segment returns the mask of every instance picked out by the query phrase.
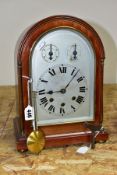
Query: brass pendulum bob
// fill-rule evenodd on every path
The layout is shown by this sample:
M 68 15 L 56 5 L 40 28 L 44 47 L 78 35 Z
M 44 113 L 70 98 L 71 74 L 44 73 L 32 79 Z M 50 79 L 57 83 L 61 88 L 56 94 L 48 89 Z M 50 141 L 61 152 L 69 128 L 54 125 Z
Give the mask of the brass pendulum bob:
M 27 147 L 30 152 L 34 153 L 38 153 L 44 148 L 45 144 L 45 137 L 43 131 L 40 129 L 38 129 L 36 121 L 35 113 L 34 115 L 34 119 L 32 120 L 33 130 L 29 135 L 27 139 Z M 27 83 L 28 97 L 28 105 L 30 105 L 30 83 L 32 83 L 32 81 L 30 78 Z
M 38 153 L 44 148 L 45 144 L 45 137 L 43 131 L 41 129 L 37 130 L 36 128 L 36 130 L 34 129 L 30 134 L 27 139 L 27 146 L 29 151 L 33 153 Z

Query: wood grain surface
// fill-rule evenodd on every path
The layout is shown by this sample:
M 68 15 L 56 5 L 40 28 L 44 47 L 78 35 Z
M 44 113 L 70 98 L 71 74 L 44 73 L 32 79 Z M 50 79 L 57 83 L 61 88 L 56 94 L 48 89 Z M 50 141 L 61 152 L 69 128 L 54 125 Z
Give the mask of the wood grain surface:
M 43 150 L 39 155 L 35 155 L 28 152 L 23 153 L 17 152 L 16 147 L 14 134 L 13 127 L 13 119 L 16 115 L 16 107 L 15 100 L 16 102 L 15 92 L 15 88 L 10 86 L 11 87 L 0 87 L 0 175 L 117 175 L 117 85 L 104 85 L 104 120 L 103 125 L 109 133 L 109 140 L 105 143 L 100 143 L 96 144 L 96 148 L 94 150 L 90 150 L 85 154 L 80 154 L 75 151 L 81 146 L 75 145 L 77 146 L 71 146 L 59 148 L 55 148 L 47 149 Z

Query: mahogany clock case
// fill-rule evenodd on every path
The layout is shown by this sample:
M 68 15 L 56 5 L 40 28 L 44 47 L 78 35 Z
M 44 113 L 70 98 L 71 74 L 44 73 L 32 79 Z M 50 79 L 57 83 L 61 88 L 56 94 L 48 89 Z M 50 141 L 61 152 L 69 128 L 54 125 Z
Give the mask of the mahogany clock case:
M 86 22 L 78 18 L 70 16 L 61 15 L 57 16 L 52 16 L 42 20 L 38 22 L 32 26 L 23 35 L 18 45 L 16 53 L 17 67 L 17 72 L 16 74 L 18 82 L 17 84 L 18 108 L 18 116 L 14 120 L 14 124 L 17 146 L 17 150 L 21 151 L 22 150 L 27 150 L 26 140 L 28 136 L 32 130 L 32 121 L 25 121 L 24 113 L 24 109 L 28 106 L 27 79 L 22 76 L 30 77 L 30 57 L 31 51 L 34 45 L 40 36 L 49 31 L 58 28 L 71 28 L 81 33 L 86 37 L 91 44 L 95 55 L 95 86 L 94 84 L 95 90 L 95 104 L 94 120 L 88 123 L 93 127 L 93 131 L 100 126 L 102 126 L 103 118 L 103 72 L 104 60 L 105 56 L 102 42 L 99 36 L 95 30 Z M 45 135 L 45 148 L 50 147 L 55 147 L 68 145 L 75 144 L 87 143 L 92 142 L 93 133 L 90 127 L 86 127 L 85 122 L 78 122 L 76 123 L 68 123 L 53 125 L 39 126 L 43 131 Z M 106 141 L 108 138 L 108 134 L 104 129 L 96 136 L 96 141 Z

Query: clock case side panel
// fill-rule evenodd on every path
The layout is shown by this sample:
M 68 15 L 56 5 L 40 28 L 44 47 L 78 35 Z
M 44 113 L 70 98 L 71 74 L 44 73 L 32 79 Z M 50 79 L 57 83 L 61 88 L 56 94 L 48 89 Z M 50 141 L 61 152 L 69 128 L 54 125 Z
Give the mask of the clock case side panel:
M 102 124 L 103 116 L 103 68 L 104 58 L 105 58 L 103 45 L 100 38 L 94 29 L 87 23 L 80 19 L 74 17 L 61 15 L 59 16 L 55 16 L 49 17 L 41 21 L 40 21 L 31 27 L 25 34 L 20 42 L 17 54 L 18 81 L 19 97 L 19 113 L 20 121 L 21 135 L 19 139 L 23 137 L 24 142 L 20 142 L 19 145 L 25 145 L 24 147 L 26 147 L 26 140 L 27 136 L 29 135 L 32 130 L 32 123 L 29 121 L 25 121 L 24 116 L 24 110 L 28 103 L 27 82 L 27 78 L 24 77 L 30 77 L 30 58 L 32 49 L 37 40 L 45 33 L 56 28 L 61 27 L 61 28 L 66 27 L 71 28 L 80 32 L 89 40 L 93 48 L 94 52 L 96 56 L 96 66 L 95 89 L 95 112 L 94 121 L 90 122 L 90 123 L 94 125 L 98 125 Z M 43 126 L 40 128 L 44 131 L 46 140 L 46 147 L 67 145 L 71 144 L 75 144 L 85 142 L 89 142 L 91 141 L 92 133 L 90 130 L 85 127 L 84 122 L 80 123 L 49 126 Z M 106 132 L 102 132 L 104 133 L 98 135 L 97 140 L 101 138 L 102 140 L 106 140 L 108 136 Z M 20 151 L 20 146 L 18 147 Z M 17 133 L 17 128 L 16 131 Z M 18 141 L 17 144 L 18 145 Z
M 17 150 L 20 151 L 21 151 L 27 150 L 26 139 L 25 130 L 24 126 L 25 124 L 24 120 L 25 122 L 24 115 L 24 107 L 23 100 L 24 102 L 23 95 L 23 85 L 22 80 L 23 82 L 22 75 L 22 64 L 20 51 L 23 46 L 22 41 L 23 43 L 23 39 L 29 28 L 25 30 L 20 36 L 16 44 L 14 58 L 15 58 L 14 63 L 15 61 L 15 74 L 16 90 L 16 116 L 13 120 L 14 128 L 14 132 L 16 139 Z

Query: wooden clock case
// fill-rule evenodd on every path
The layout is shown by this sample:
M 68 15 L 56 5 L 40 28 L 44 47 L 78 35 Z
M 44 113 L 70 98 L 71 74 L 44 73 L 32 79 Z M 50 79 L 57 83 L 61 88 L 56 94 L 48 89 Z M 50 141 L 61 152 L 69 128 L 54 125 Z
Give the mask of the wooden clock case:
M 103 117 L 103 73 L 104 59 L 105 57 L 103 45 L 100 38 L 96 32 L 89 24 L 82 20 L 71 16 L 60 15 L 56 16 L 49 17 L 45 19 L 34 24 L 31 28 L 27 30 L 21 39 L 16 52 L 17 66 L 17 77 L 18 83 L 17 87 L 18 91 L 18 116 L 14 120 L 14 124 L 17 146 L 17 150 L 22 151 L 28 150 L 27 149 L 26 141 L 28 136 L 32 130 L 32 125 L 31 121 L 25 121 L 24 112 L 25 107 L 28 105 L 27 81 L 28 79 L 22 77 L 30 77 L 30 62 L 31 56 L 30 58 L 32 47 L 33 49 L 34 44 L 42 34 L 47 32 L 52 29 L 64 27 L 72 28 L 80 32 L 89 40 L 92 45 L 95 55 L 96 61 L 95 89 L 95 112 L 93 121 L 89 122 L 94 128 L 102 125 Z M 92 142 L 93 133 L 89 128 L 85 126 L 85 122 L 80 122 L 76 123 L 71 123 L 55 125 L 45 126 L 40 127 L 43 131 L 45 135 L 45 148 L 50 147 L 56 147 L 68 145 L 75 144 L 87 143 Z M 108 133 L 104 130 L 96 136 L 96 141 L 106 141 L 108 137 Z

